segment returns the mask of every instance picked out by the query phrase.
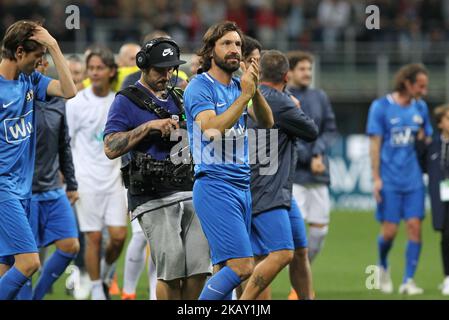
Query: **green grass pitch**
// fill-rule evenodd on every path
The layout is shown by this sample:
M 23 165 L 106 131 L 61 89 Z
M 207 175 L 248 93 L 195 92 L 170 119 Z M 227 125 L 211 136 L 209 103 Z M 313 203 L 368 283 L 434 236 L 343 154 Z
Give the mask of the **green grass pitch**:
M 430 215 L 427 213 L 423 228 L 423 245 L 420 259 L 415 279 L 417 284 L 424 289 L 424 294 L 416 297 L 410 297 L 402 296 L 397 293 L 403 274 L 406 239 L 404 225 L 401 225 L 399 234 L 390 253 L 389 259 L 395 291 L 390 295 L 385 295 L 374 289 L 370 290 L 366 288 L 365 283 L 368 276 L 365 272 L 368 265 L 376 264 L 377 258 L 377 247 L 376 242 L 379 226 L 371 212 L 332 212 L 329 233 L 324 248 L 312 266 L 314 285 L 317 299 L 444 299 L 437 287 L 443 279 L 440 251 L 440 234 L 432 230 Z M 288 273 L 285 269 L 278 276 L 272 285 L 273 299 L 286 299 L 290 289 Z M 63 300 L 72 299 L 65 294 L 65 280 L 68 275 L 64 275 L 54 286 L 53 294 L 49 294 L 46 298 Z M 144 271 L 141 277 L 137 292 L 138 299 L 148 299 L 148 284 L 147 277 Z M 120 287 L 122 284 L 124 259 L 123 251 L 117 269 Z

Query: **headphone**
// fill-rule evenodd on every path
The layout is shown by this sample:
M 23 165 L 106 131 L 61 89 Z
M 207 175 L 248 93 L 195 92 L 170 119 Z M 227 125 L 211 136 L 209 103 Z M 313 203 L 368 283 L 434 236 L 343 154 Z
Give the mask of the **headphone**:
M 136 64 L 139 69 L 146 69 L 150 67 L 150 55 L 153 48 L 158 45 L 162 43 L 168 43 L 173 46 L 175 47 L 178 60 L 180 59 L 180 49 L 177 43 L 173 40 L 169 38 L 160 37 L 150 40 L 149 42 L 145 43 L 141 50 L 137 53 L 136 58 Z

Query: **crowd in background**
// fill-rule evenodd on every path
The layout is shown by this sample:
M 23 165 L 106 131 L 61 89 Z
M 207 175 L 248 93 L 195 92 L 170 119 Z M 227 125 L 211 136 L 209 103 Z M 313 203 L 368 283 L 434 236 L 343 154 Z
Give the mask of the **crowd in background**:
M 178 0 L 83 0 L 79 1 L 21 0 L 0 0 L 0 33 L 4 33 L 6 27 L 18 19 L 45 19 L 45 24 L 51 33 L 62 42 L 70 42 L 78 39 L 76 33 L 65 27 L 66 16 L 65 9 L 69 4 L 75 4 L 80 8 L 82 40 L 87 42 L 140 41 L 143 35 L 155 29 L 160 29 L 169 33 L 184 49 L 193 50 L 201 39 L 207 27 L 218 21 L 227 20 L 235 21 L 245 33 L 258 39 L 268 47 L 275 41 L 285 49 L 309 48 L 313 43 L 323 43 L 325 50 L 332 50 L 349 35 L 360 41 L 374 41 L 404 43 L 418 41 L 432 44 L 447 41 L 449 37 L 449 0 L 319 0 Z M 365 28 L 366 7 L 373 4 L 380 8 L 380 30 L 370 31 Z

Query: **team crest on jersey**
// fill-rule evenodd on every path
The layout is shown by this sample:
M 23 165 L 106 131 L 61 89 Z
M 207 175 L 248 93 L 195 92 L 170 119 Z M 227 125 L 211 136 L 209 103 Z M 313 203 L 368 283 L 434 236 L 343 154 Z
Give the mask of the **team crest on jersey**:
M 33 132 L 33 109 L 27 113 L 21 116 L 14 118 L 5 119 L 3 123 L 4 125 L 4 132 L 7 143 L 11 144 L 15 144 L 30 138 L 30 137 Z
M 26 95 L 26 101 L 29 102 L 33 100 L 34 98 L 34 94 L 33 90 L 29 90 Z
M 421 125 L 423 122 L 423 118 L 419 115 L 414 115 L 413 118 L 413 122 L 419 125 Z
M 391 129 L 391 145 L 395 147 L 402 147 L 411 145 L 414 143 L 415 139 L 413 128 L 409 127 L 396 127 Z

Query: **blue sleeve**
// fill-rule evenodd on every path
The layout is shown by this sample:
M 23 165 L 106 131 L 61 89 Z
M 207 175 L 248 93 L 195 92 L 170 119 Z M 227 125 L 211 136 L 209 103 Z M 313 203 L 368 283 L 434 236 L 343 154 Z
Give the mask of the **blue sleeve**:
M 421 111 L 423 119 L 423 126 L 426 137 L 432 137 L 433 133 L 433 130 L 430 119 L 429 114 L 427 103 L 425 101 L 421 100 L 420 102 L 421 106 Z
M 203 82 L 199 81 L 195 77 L 189 85 L 188 85 L 184 94 L 184 102 L 186 111 L 192 115 L 194 121 L 196 117 L 200 112 L 207 110 L 215 110 L 215 103 L 213 97 L 214 97 L 212 88 Z
M 31 74 L 31 80 L 33 84 L 34 95 L 35 95 L 36 100 L 40 101 L 45 102 L 47 97 L 47 89 L 49 84 L 53 79 L 46 76 L 36 71 Z
M 384 111 L 383 107 L 378 100 L 375 100 L 371 105 L 369 110 L 367 124 L 366 133 L 369 135 L 383 136 L 385 132 L 384 123 Z
M 105 137 L 109 134 L 119 132 L 126 132 L 133 129 L 133 123 L 129 117 L 130 113 L 129 106 L 132 103 L 129 99 L 122 95 L 117 95 L 111 105 L 108 115 L 107 121 L 105 126 L 104 137 Z
M 282 94 L 283 95 L 278 97 L 277 101 L 269 102 L 269 103 L 272 108 L 276 124 L 285 132 L 289 135 L 295 137 L 300 138 L 308 142 L 316 140 L 318 133 L 318 128 L 314 121 L 305 114 L 301 109 L 296 107 L 294 103 L 286 94 Z

